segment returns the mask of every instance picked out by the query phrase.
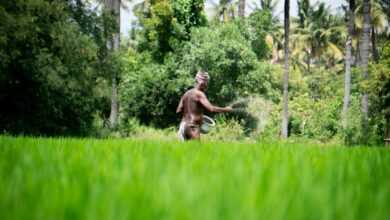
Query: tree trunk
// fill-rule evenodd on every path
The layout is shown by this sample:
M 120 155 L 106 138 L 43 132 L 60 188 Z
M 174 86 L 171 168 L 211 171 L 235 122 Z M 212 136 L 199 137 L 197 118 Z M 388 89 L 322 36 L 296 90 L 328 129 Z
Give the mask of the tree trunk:
M 228 22 L 229 18 L 227 17 L 229 17 L 228 13 L 228 9 L 227 8 L 223 8 L 222 13 L 223 18 L 222 16 L 223 22 L 227 23 L 225 22 Z
M 239 0 L 238 16 L 242 18 L 245 17 L 245 9 L 246 1 L 244 0 Z
M 277 46 L 274 45 L 272 48 L 272 57 L 271 64 L 274 64 L 279 62 L 279 52 Z
M 284 30 L 285 34 L 284 49 L 284 55 L 285 53 L 284 62 L 284 66 L 283 87 L 283 106 L 282 121 L 282 125 L 281 132 L 282 138 L 287 138 L 288 136 L 288 90 L 289 68 L 289 46 L 288 48 L 289 42 L 289 4 L 289 0 L 285 0 L 284 9 Z
M 373 25 L 371 28 L 371 41 L 372 49 L 373 61 L 374 59 L 375 63 L 378 63 L 379 59 L 379 54 L 376 44 L 376 35 L 375 28 Z
M 345 50 L 345 72 L 344 93 L 344 99 L 342 113 L 342 125 L 345 130 L 348 126 L 348 112 L 350 100 L 351 80 L 351 75 L 352 53 L 352 39 L 354 32 L 354 18 L 355 4 L 355 0 L 351 0 L 349 1 L 348 22 L 347 26 L 348 30 L 348 34 L 346 42 Z
M 307 51 L 307 62 L 306 60 L 307 66 L 307 73 L 310 74 L 311 74 L 311 58 L 312 54 L 311 56 L 311 50 L 309 51 Z
M 118 51 L 120 46 L 120 10 L 121 0 L 106 0 L 104 5 L 108 8 L 107 9 L 114 13 L 117 28 L 111 39 L 109 39 L 109 49 L 113 52 Z M 111 107 L 110 114 L 109 118 L 110 128 L 115 128 L 117 124 L 118 114 L 119 109 L 118 98 L 117 83 L 118 74 L 117 72 L 113 72 L 111 76 L 112 89 L 111 90 Z
M 368 61 L 369 57 L 370 33 L 371 29 L 370 4 L 370 0 L 364 0 L 363 3 L 363 30 L 362 35 L 360 41 L 361 68 L 362 72 L 363 80 L 366 81 L 368 80 Z M 363 130 L 362 130 L 364 137 L 363 136 L 363 141 L 367 141 L 368 129 L 368 117 L 369 103 L 367 91 L 364 90 L 362 96 L 362 111 L 363 115 L 362 122 Z

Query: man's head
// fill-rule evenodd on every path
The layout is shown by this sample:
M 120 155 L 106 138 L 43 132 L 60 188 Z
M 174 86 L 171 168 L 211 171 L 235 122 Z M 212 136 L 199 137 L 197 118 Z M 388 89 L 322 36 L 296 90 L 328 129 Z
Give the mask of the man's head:
M 204 71 L 201 71 L 201 70 L 197 72 L 195 79 L 196 79 L 197 87 L 202 90 L 203 90 L 203 91 L 207 89 L 209 80 L 210 78 L 208 73 Z

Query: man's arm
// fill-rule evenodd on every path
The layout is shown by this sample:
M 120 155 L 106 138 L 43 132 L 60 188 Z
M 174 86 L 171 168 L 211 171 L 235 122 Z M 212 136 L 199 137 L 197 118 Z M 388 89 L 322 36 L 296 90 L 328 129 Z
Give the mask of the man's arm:
M 183 96 L 180 100 L 179 104 L 177 108 L 176 113 L 178 113 L 182 112 L 183 108 Z
M 210 112 L 222 113 L 225 112 L 231 112 L 232 110 L 232 108 L 230 107 L 220 107 L 212 105 L 209 101 L 204 93 L 200 92 L 197 95 L 198 101 L 202 104 L 204 108 Z

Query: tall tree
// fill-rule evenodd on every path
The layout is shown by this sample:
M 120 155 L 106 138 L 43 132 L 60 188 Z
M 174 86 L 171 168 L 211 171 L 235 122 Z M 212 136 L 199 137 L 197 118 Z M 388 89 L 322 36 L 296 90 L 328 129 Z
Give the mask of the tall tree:
M 282 121 L 282 125 L 281 134 L 283 138 L 287 138 L 288 136 L 288 91 L 289 69 L 289 46 L 288 48 L 289 42 L 289 4 L 289 0 L 285 0 L 284 9 L 284 31 L 285 35 L 284 48 L 284 66 L 283 87 L 283 106 Z
M 106 10 L 113 15 L 115 22 L 115 30 L 108 40 L 107 45 L 109 50 L 113 52 L 118 51 L 120 46 L 120 14 L 121 0 L 104 0 L 104 6 Z M 118 101 L 118 74 L 115 70 L 111 74 L 111 107 L 109 119 L 110 125 L 111 128 L 115 128 L 117 123 L 118 117 L 119 106 Z
M 228 22 L 230 20 L 234 19 L 235 16 L 236 6 L 235 2 L 232 0 L 220 0 L 219 2 L 218 9 L 217 9 L 219 12 L 219 18 L 223 17 L 222 18 L 223 23 L 224 22 Z
M 347 11 L 347 25 L 348 33 L 345 48 L 345 71 L 344 92 L 344 100 L 342 114 L 342 125 L 344 129 L 347 128 L 348 124 L 348 110 L 350 101 L 351 79 L 351 74 L 352 52 L 352 38 L 354 34 L 354 18 L 355 4 L 355 0 L 349 0 L 349 7 Z
M 245 11 L 246 1 L 244 0 L 239 0 L 238 12 L 238 16 L 242 18 L 245 17 Z
M 371 0 L 370 3 L 371 35 L 372 56 L 374 61 L 377 62 L 379 61 L 379 52 L 377 46 L 377 36 L 385 32 L 388 25 L 388 19 L 385 12 L 386 8 L 382 7 L 385 5 L 381 5 L 378 1 Z M 358 1 L 357 9 L 356 10 L 355 15 L 356 13 L 356 18 L 355 20 L 357 29 L 362 30 L 363 26 L 363 6 L 361 1 Z
M 302 29 L 305 25 L 305 21 L 310 15 L 313 10 L 312 9 L 310 5 L 310 4 L 309 0 L 301 0 L 297 2 L 298 4 L 298 11 L 299 25 Z
M 292 52 L 291 53 L 292 61 L 293 65 L 303 68 L 305 73 L 310 73 L 313 65 L 325 64 L 327 68 L 333 67 L 337 61 L 341 61 L 343 58 L 343 53 L 340 48 L 344 47 L 346 34 L 345 33 L 345 24 L 341 16 L 333 15 L 328 7 L 323 3 L 319 3 L 313 6 L 306 0 L 298 1 L 298 18 L 295 23 L 293 23 L 291 39 Z
M 262 10 L 268 10 L 273 13 L 275 13 L 276 8 L 279 1 L 280 0 L 260 0 L 260 6 Z
M 370 46 L 371 19 L 370 11 L 371 3 L 370 5 L 370 0 L 364 0 L 363 3 L 363 25 L 362 34 L 360 39 L 360 43 L 361 67 L 363 79 L 365 81 L 367 81 L 369 77 L 368 74 L 368 65 Z M 363 90 L 362 101 L 362 110 L 363 116 L 362 121 L 364 140 L 365 142 L 368 132 L 368 117 L 369 103 L 367 91 Z
M 98 38 L 100 34 L 101 18 L 92 10 L 89 4 L 83 4 L 79 1 L 50 1 L 25 0 L 21 1 L 0 1 L 0 107 L 0 133 L 31 135 L 74 135 L 78 136 L 88 135 L 92 127 L 93 115 L 100 108 L 96 108 L 101 102 L 96 93 L 96 80 L 99 76 L 95 67 L 98 54 Z
M 388 18 L 389 20 L 390 18 L 390 1 L 388 0 L 379 0 L 379 4 L 380 3 L 382 7 L 384 12 Z
M 260 7 L 259 7 L 263 12 L 267 11 L 271 14 L 272 20 L 272 24 L 271 29 L 267 32 L 266 41 L 269 47 L 272 48 L 272 56 L 271 63 L 275 63 L 279 62 L 280 56 L 282 52 L 283 46 L 283 24 L 282 26 L 277 15 L 276 9 L 277 5 L 279 2 L 279 0 L 260 0 Z

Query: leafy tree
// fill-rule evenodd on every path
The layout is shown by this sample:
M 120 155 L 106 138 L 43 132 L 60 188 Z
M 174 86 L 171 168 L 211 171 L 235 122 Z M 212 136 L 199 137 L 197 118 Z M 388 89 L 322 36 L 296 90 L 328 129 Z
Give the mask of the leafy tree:
M 307 67 L 303 70 L 310 73 L 313 62 L 318 64 L 323 63 L 329 67 L 334 66 L 335 62 L 339 61 L 344 57 L 340 47 L 344 41 L 345 28 L 341 19 L 341 18 L 330 14 L 329 10 L 324 3 L 321 3 L 316 6 L 311 6 L 309 1 L 304 0 L 299 2 L 299 17 L 298 24 L 293 28 L 292 43 L 292 57 L 294 57 L 294 61 L 298 66 Z
M 279 1 L 280 0 L 260 0 L 260 4 L 259 8 L 256 4 L 256 9 L 254 13 L 258 11 L 260 11 L 264 14 L 265 14 L 269 13 L 271 17 L 271 23 L 267 31 L 266 38 L 266 42 L 269 48 L 271 48 L 272 52 L 272 58 L 271 63 L 277 63 L 280 61 L 280 57 L 283 52 L 283 27 L 280 22 L 278 17 L 276 14 L 276 7 Z
M 267 43 L 267 37 L 276 36 L 272 34 L 269 34 L 275 32 L 275 23 L 270 12 L 266 10 L 256 10 L 251 14 L 247 20 L 249 27 L 245 28 L 250 32 L 247 31 L 245 35 L 247 36 L 251 43 L 251 47 L 256 54 L 259 59 L 269 58 L 270 50 L 274 45 Z M 246 26 L 245 22 L 242 22 L 238 25 L 242 26 Z M 245 33 L 245 30 L 242 31 Z
M 144 15 L 140 15 L 140 22 L 143 29 L 141 41 L 139 44 L 139 51 L 151 51 L 154 57 L 157 61 L 162 62 L 166 54 L 173 51 L 175 48 L 180 47 L 181 42 L 189 40 L 191 28 L 206 25 L 206 20 L 203 11 L 203 0 L 156 0 L 151 2 L 150 10 L 148 14 Z
M 383 9 L 385 14 L 387 15 L 388 19 L 390 19 L 390 1 L 386 0 L 379 0 L 379 2 L 381 5 Z
M 0 6 L 0 14 L 2 18 L 0 22 L 0 89 L 0 128 L 2 132 L 47 135 L 83 135 L 87 134 L 92 120 L 92 114 L 96 111 L 97 101 L 95 94 L 95 83 L 98 77 L 95 73 L 94 66 L 96 64 L 98 48 L 92 36 L 95 29 L 98 25 L 99 21 L 94 14 L 89 12 L 87 7 L 73 2 L 38 0 L 17 0 L 13 1 L 1 1 Z M 88 22 L 83 19 L 88 17 L 92 19 Z
M 371 128 L 382 138 L 390 138 L 390 43 L 387 43 L 383 48 L 381 57 L 378 63 L 371 64 L 370 73 L 370 79 L 367 85 L 366 83 L 366 88 L 370 97 L 370 108 Z M 382 142 L 382 140 L 379 141 Z
M 235 12 L 237 11 L 237 5 L 235 1 L 233 0 L 221 0 L 217 3 L 214 3 L 212 0 L 211 2 L 214 6 L 213 10 L 214 12 L 214 20 L 218 21 L 228 22 L 234 20 L 235 16 Z
M 277 5 L 279 2 L 279 0 L 260 0 L 260 6 L 262 10 L 267 10 L 273 13 L 275 12 Z

